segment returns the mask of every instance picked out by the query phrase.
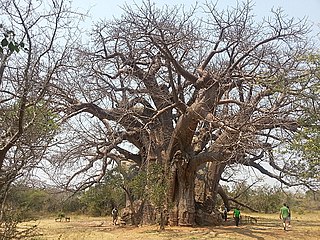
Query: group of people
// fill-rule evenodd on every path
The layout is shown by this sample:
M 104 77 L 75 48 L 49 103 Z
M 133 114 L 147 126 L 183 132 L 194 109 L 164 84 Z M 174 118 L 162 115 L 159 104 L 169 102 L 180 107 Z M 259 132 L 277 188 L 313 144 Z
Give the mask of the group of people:
M 283 225 L 284 230 L 287 230 L 288 227 L 291 227 L 291 214 L 289 206 L 285 203 L 284 203 L 280 210 L 279 218 L 282 219 Z M 237 207 L 236 207 L 233 212 L 233 217 L 235 221 L 235 225 L 238 226 L 239 226 L 240 218 L 241 213 L 239 208 Z M 227 221 L 228 211 L 227 207 L 224 207 L 223 214 L 224 221 Z
M 241 213 L 239 208 L 237 207 L 236 206 L 233 212 L 233 217 L 235 221 L 236 226 L 239 226 L 240 218 Z M 223 213 L 223 217 L 224 221 L 227 221 L 228 215 L 228 208 L 226 207 L 224 207 Z

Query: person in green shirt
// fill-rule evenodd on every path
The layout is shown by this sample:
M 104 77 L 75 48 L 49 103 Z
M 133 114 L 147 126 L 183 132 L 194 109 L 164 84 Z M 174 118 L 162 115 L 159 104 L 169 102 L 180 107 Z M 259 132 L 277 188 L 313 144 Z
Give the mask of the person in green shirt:
M 236 207 L 234 210 L 233 216 L 235 220 L 236 226 L 240 225 L 239 224 L 240 218 L 240 210 Z
M 282 207 L 281 206 L 280 211 L 279 218 L 283 220 L 283 225 L 285 231 L 287 228 L 288 223 L 289 219 L 290 211 L 285 203 L 284 203 Z

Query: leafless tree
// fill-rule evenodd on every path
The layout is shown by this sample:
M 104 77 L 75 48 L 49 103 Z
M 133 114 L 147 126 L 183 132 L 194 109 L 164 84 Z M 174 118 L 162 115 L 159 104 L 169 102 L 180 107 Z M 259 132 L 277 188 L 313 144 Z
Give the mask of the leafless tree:
M 295 177 L 294 169 L 287 168 L 289 159 L 275 157 L 274 149 L 279 149 L 300 129 L 299 118 L 305 114 L 301 104 L 302 97 L 310 94 L 309 90 L 318 81 L 314 76 L 314 65 L 307 59 L 313 50 L 312 41 L 308 39 L 309 29 L 306 19 L 298 20 L 287 18 L 282 10 L 274 10 L 272 16 L 257 23 L 252 11 L 252 2 L 245 2 L 227 10 L 220 10 L 212 3 L 196 6 L 187 11 L 181 6 L 159 8 L 149 1 L 145 1 L 141 6 L 123 6 L 124 15 L 118 19 L 97 23 L 92 34 L 92 41 L 80 49 L 74 57 L 74 69 L 70 68 L 58 78 L 67 80 L 53 85 L 65 109 L 64 121 L 73 126 L 77 135 L 71 136 L 78 141 L 63 156 L 65 162 L 77 163 L 77 170 L 69 174 L 69 184 L 75 183 L 82 187 L 99 181 L 112 161 L 130 161 L 138 165 L 142 171 L 153 162 L 164 165 L 164 177 L 169 179 L 168 203 L 172 208 L 168 209 L 170 224 L 193 225 L 195 221 L 194 189 L 196 173 L 201 166 L 208 164 L 211 196 L 213 203 L 219 191 L 219 182 L 224 172 L 240 165 L 252 168 L 287 185 L 307 185 L 311 183 Z M 71 155 L 72 149 L 77 149 L 76 144 L 81 144 L 81 151 Z M 86 182 L 81 181 L 82 175 L 89 175 Z M 85 131 L 79 130 L 79 126 L 84 126 Z M 90 170 L 94 169 L 94 175 L 90 174 Z M 314 94 L 313 99 L 320 99 Z

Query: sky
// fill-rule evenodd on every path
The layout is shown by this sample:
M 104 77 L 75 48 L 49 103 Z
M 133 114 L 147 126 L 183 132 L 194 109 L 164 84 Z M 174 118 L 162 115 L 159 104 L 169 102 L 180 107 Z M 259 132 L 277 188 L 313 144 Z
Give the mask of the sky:
M 300 18 L 307 17 L 313 23 L 317 25 L 316 30 L 318 32 L 320 32 L 320 16 L 319 12 L 320 8 L 320 0 L 254 0 L 252 1 L 255 5 L 254 8 L 254 12 L 257 16 L 261 17 L 269 15 L 272 8 L 276 8 L 280 7 L 284 9 L 285 13 L 290 17 L 295 17 Z M 125 3 L 130 4 L 136 4 L 140 5 L 143 0 L 72 0 L 73 7 L 81 11 L 90 10 L 90 16 L 87 20 L 88 23 L 97 21 L 101 19 L 111 19 L 114 17 L 120 17 L 123 12 L 121 8 Z M 193 5 L 197 2 L 201 4 L 207 0 L 150 0 L 160 6 L 163 5 L 168 5 L 170 6 L 183 4 L 187 8 Z M 219 8 L 224 9 L 228 6 L 235 6 L 238 0 L 218 0 L 218 4 Z

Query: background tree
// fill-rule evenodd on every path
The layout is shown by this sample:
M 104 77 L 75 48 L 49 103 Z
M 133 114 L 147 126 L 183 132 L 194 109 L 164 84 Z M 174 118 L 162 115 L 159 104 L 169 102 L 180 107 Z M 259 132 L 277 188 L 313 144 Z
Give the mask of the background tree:
M 290 186 L 304 185 L 313 188 L 320 187 L 310 174 L 307 178 L 297 174 L 290 164 L 291 159 L 276 154 L 302 127 L 300 120 L 307 110 L 300 104 L 303 96 L 310 95 L 314 101 L 319 99 L 318 95 L 309 90 L 315 88 L 317 81 L 315 74 L 316 66 L 306 59 L 314 50 L 312 42 L 308 37 L 309 27 L 305 19 L 297 20 L 287 18 L 281 10 L 272 11 L 273 16 L 258 23 L 253 15 L 251 2 L 241 3 L 233 9 L 220 11 L 214 3 L 206 3 L 200 7 L 196 6 L 188 11 L 179 6 L 158 8 L 148 0 L 140 6 L 125 6 L 123 17 L 110 21 L 98 22 L 92 32 L 92 42 L 82 46 L 70 61 L 75 65 L 63 74 L 63 81 L 53 83 L 64 109 L 64 116 L 72 143 L 63 146 L 59 167 L 66 166 L 70 174 L 71 163 L 75 164 L 72 176 L 65 175 L 69 187 L 85 187 L 100 181 L 114 161 L 131 161 L 139 166 L 140 171 L 147 171 L 149 164 L 156 163 L 162 165 L 169 186 L 167 194 L 168 204 L 172 206 L 169 215 L 170 224 L 194 225 L 196 216 L 194 191 L 196 172 L 207 163 L 210 197 L 215 205 L 221 176 L 245 167 L 250 168 Z
M 71 35 L 71 31 L 74 26 L 71 22 L 71 16 L 76 17 L 67 7 L 64 1 L 26 1 L 6 0 L 1 2 L 0 9 L 1 18 L 0 27 L 1 40 L 0 57 L 0 202 L 1 206 L 0 224 L 8 224 L 7 220 L 13 222 L 12 227 L 21 219 L 14 219 L 15 214 L 11 212 L 6 213 L 6 201 L 8 192 L 13 182 L 22 177 L 30 177 L 39 166 L 41 160 L 46 150 L 58 129 L 57 121 L 59 117 L 54 107 L 54 99 L 49 87 L 49 83 L 58 79 L 58 73 L 67 64 L 69 52 L 68 46 L 73 42 L 76 35 Z M 8 230 L 10 240 L 17 232 Z

